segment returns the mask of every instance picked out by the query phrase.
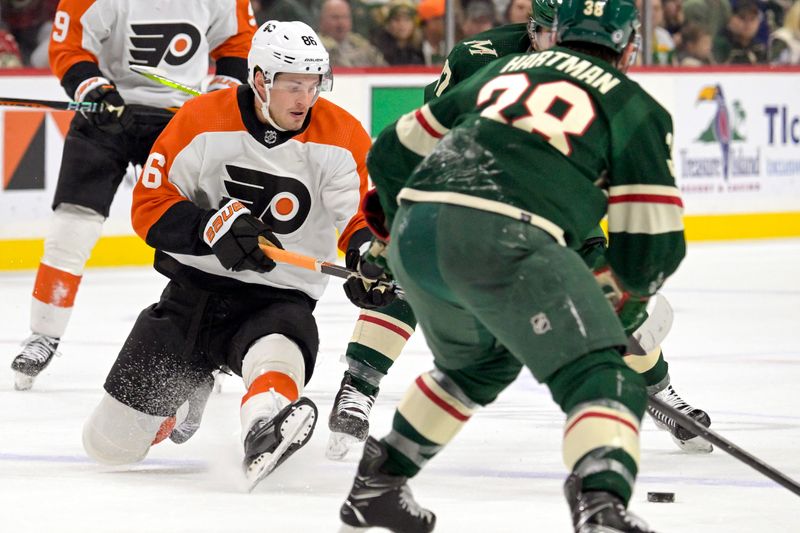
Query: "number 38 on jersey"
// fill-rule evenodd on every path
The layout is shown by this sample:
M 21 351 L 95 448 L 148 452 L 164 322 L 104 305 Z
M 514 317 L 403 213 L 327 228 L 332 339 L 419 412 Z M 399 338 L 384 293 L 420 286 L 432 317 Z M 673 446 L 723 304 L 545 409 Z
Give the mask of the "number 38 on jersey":
M 528 77 L 522 73 L 497 76 L 481 88 L 477 102 L 479 107 L 489 103 L 481 112 L 480 116 L 541 135 L 550 144 L 566 156 L 571 155 L 572 151 L 569 136 L 582 136 L 597 116 L 590 97 L 584 89 L 568 81 L 556 81 L 532 85 Z

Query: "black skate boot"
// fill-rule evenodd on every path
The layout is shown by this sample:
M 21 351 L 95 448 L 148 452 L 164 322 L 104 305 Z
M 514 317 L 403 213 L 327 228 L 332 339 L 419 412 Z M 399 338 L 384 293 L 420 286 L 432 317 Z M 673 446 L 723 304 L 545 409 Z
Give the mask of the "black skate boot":
M 15 389 L 20 391 L 31 389 L 35 379 L 50 363 L 54 355 L 60 355 L 57 351 L 59 340 L 61 339 L 39 334 L 33 334 L 22 343 L 23 347 L 22 351 L 16 356 L 11 365 L 12 370 L 15 372 Z
M 575 474 L 571 474 L 564 483 L 564 493 L 570 508 L 575 533 L 654 533 L 642 519 L 627 510 L 622 502 L 616 495 L 603 491 L 581 492 L 581 478 Z
M 329 417 L 328 425 L 331 432 L 326 455 L 331 460 L 343 460 L 352 446 L 365 441 L 369 433 L 369 415 L 377 394 L 377 390 L 372 394 L 366 394 L 359 391 L 353 383 L 352 376 L 346 371 L 335 399 L 333 407 Z
M 355 480 L 350 492 L 340 510 L 340 518 L 343 523 L 340 533 L 359 531 L 372 527 L 383 527 L 395 533 L 428 533 L 434 529 L 436 518 L 431 511 L 421 508 L 414 499 L 405 477 L 388 475 L 380 472 L 380 468 L 388 458 L 387 450 L 382 443 L 369 436 L 366 442 L 362 459 L 359 464 Z
M 309 441 L 314 429 L 317 418 L 317 407 L 309 398 L 302 397 L 280 410 L 273 418 L 259 418 L 249 430 L 244 441 L 245 457 L 243 463 L 244 471 L 249 483 L 250 491 L 276 468 Z
M 653 419 L 657 427 L 669 432 L 680 449 L 689 453 L 709 453 L 713 451 L 713 445 L 691 431 L 677 424 L 673 418 L 660 412 L 648 405 L 647 412 Z M 710 426 L 710 417 L 705 411 L 693 407 L 683 400 L 673 389 L 672 385 L 668 385 L 666 388 L 652 395 L 656 398 L 687 415 L 706 427 Z

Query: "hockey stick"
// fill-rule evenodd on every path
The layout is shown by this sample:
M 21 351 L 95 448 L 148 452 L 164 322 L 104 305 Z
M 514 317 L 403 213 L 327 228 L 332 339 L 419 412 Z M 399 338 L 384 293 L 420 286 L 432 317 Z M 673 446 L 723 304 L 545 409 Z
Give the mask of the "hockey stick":
M 19 98 L 4 98 L 0 97 L 0 106 L 7 106 L 70 111 L 85 113 L 100 113 L 106 111 L 118 113 L 120 108 L 116 107 L 112 108 L 108 108 L 103 104 L 93 102 L 61 101 L 29 99 Z M 155 108 L 134 104 L 129 104 L 128 107 L 133 110 L 136 115 L 143 116 L 164 116 L 164 112 L 175 113 L 178 108 Z
M 648 317 L 640 327 L 631 335 L 627 348 L 627 354 L 631 355 L 642 356 L 646 355 L 658 347 L 671 329 L 673 321 L 673 310 L 665 297 L 660 293 L 656 293 L 651 300 L 655 303 L 648 313 Z
M 172 80 L 165 76 L 163 72 L 156 68 L 137 65 L 131 65 L 130 70 L 147 78 L 155 82 L 183 92 L 195 96 L 202 94 L 201 92 L 193 88 L 179 82 Z
M 100 104 L 92 102 L 62 101 L 43 100 L 19 98 L 11 98 L 5 97 L 0 99 L 0 105 L 44 109 L 50 109 L 72 111 L 78 111 L 86 113 L 99 113 L 106 109 Z
M 796 495 L 800 496 L 800 484 L 780 472 L 749 453 L 698 422 L 692 418 L 658 399 L 650 396 L 648 400 L 651 407 L 659 412 L 676 420 L 685 429 L 692 431 L 710 443 L 715 445 L 727 453 L 789 490 Z
M 329 262 L 282 249 L 266 244 L 261 241 L 259 246 L 265 255 L 274 261 L 280 263 L 289 264 L 301 268 L 344 279 L 347 279 L 354 276 L 362 277 L 357 271 Z M 382 285 L 395 292 L 399 298 L 403 299 L 403 292 L 394 282 L 386 281 L 378 281 L 379 285 Z
M 717 433 L 701 424 L 696 420 L 651 395 L 648 400 L 650 406 L 661 414 L 671 417 L 682 427 L 698 435 L 710 443 L 715 445 L 727 453 L 799 496 L 800 496 L 800 484 L 780 472 Z M 635 338 L 629 337 L 629 344 L 638 343 Z M 640 344 L 638 349 L 643 350 Z

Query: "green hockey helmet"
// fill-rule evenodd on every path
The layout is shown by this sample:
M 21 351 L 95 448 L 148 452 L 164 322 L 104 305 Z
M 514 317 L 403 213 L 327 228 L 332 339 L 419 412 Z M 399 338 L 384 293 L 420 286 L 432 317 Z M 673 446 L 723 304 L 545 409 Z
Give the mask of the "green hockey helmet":
M 557 10 L 557 30 L 559 43 L 576 42 L 583 42 L 596 44 L 610 49 L 620 54 L 630 41 L 632 35 L 637 34 L 640 26 L 637 9 L 634 0 L 563 0 Z
M 557 4 L 562 0 L 531 0 L 532 9 L 527 28 L 527 31 L 534 50 L 539 51 L 546 49 L 555 44 L 555 20 Z
M 558 0 L 531 0 L 531 21 L 533 25 L 547 28 L 551 28 L 554 26 L 556 10 Z

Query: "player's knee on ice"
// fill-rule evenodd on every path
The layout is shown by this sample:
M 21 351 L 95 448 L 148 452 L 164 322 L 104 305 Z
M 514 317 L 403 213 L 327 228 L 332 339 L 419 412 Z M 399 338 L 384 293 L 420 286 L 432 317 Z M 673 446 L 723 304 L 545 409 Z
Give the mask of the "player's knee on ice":
M 83 446 L 89 457 L 101 463 L 112 465 L 118 465 L 134 463 L 144 459 L 165 417 L 149 415 L 138 411 L 120 402 L 106 393 L 85 424 L 83 430 Z

